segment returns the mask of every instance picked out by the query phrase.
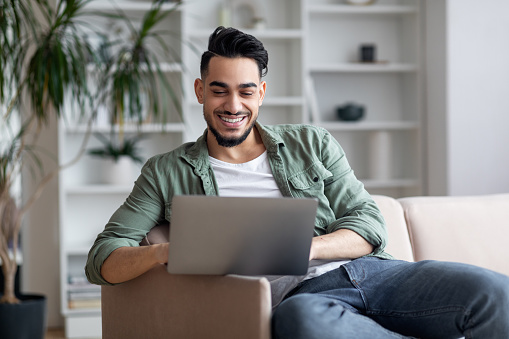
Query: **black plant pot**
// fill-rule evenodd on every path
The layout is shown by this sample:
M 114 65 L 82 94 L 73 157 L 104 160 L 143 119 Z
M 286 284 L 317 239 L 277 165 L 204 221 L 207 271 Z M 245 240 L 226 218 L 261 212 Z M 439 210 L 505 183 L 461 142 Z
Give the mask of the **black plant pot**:
M 44 339 L 46 328 L 46 297 L 41 295 L 21 295 L 17 297 L 22 301 L 18 304 L 0 304 L 0 338 L 5 339 Z

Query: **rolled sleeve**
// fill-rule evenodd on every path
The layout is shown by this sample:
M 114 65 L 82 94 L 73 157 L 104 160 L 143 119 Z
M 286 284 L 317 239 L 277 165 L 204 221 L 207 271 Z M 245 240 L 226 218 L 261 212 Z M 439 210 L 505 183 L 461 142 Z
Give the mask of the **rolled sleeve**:
M 154 165 L 152 159 L 145 164 L 139 177 L 136 181 L 132 191 L 126 200 L 114 213 L 106 225 L 104 230 L 97 237 L 92 247 L 89 252 L 85 270 L 86 276 L 91 283 L 103 285 L 112 285 L 101 277 L 101 268 L 104 262 L 113 251 L 121 247 L 133 247 L 138 246 L 141 241 L 153 227 L 164 220 L 164 209 L 165 203 L 160 188 L 160 183 L 156 183 L 153 167 Z
M 134 240 L 126 239 L 105 239 L 104 241 L 96 240 L 96 242 L 92 248 L 89 253 L 87 262 L 85 270 L 86 276 L 90 283 L 101 285 L 113 285 L 101 277 L 101 271 L 102 265 L 104 262 L 113 251 L 121 247 L 134 247 L 139 245 Z

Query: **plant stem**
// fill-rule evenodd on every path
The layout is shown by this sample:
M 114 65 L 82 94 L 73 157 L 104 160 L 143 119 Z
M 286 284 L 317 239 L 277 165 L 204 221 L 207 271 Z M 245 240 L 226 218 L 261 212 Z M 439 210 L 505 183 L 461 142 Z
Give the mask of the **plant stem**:
M 8 104 L 7 109 L 3 117 L 4 122 L 8 120 L 16 105 L 16 103 L 21 93 L 21 92 L 27 81 L 26 77 L 22 82 L 17 88 L 16 92 L 13 98 L 9 101 L 9 106 Z

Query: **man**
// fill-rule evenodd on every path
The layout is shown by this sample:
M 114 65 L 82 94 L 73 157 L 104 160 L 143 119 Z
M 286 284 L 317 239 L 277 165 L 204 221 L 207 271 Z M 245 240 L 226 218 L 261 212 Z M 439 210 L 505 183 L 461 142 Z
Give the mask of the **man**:
M 153 267 L 167 262 L 169 243 L 139 247 L 139 243 L 154 225 L 170 219 L 172 197 L 176 194 L 198 194 L 232 196 L 313 197 L 319 200 L 308 273 L 305 277 L 269 277 L 275 309 L 272 322 L 273 338 L 400 338 L 407 336 L 442 338 L 509 338 L 509 278 L 498 273 L 467 265 L 437 262 L 410 263 L 393 260 L 384 251 L 386 236 L 384 221 L 376 205 L 353 173 L 339 144 L 322 128 L 299 125 L 263 126 L 256 121 L 268 86 L 261 78 L 267 70 L 268 55 L 260 41 L 235 29 L 219 27 L 210 37 L 208 50 L 201 57 L 201 78 L 195 81 L 195 91 L 198 102 L 202 104 L 208 130 L 194 143 L 188 143 L 171 152 L 151 158 L 144 167 L 128 199 L 114 214 L 90 251 L 86 272 L 90 281 L 99 284 L 117 284 L 136 277 Z

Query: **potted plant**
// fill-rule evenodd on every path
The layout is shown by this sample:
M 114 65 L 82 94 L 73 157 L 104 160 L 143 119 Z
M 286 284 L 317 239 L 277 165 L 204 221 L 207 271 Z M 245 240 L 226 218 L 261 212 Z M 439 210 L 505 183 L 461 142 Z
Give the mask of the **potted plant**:
M 23 217 L 40 195 L 44 187 L 58 172 L 45 173 L 41 167 L 40 156 L 36 151 L 36 145 L 41 132 L 45 128 L 52 117 L 61 118 L 66 96 L 71 95 L 79 107 L 84 110 L 90 94 L 87 87 L 86 71 L 83 66 L 88 46 L 77 33 L 76 20 L 86 2 L 80 0 L 60 1 L 54 9 L 45 1 L 41 0 L 36 2 L 27 1 L 5 0 L 0 6 L 0 67 L 2 71 L 0 77 L 0 98 L 2 139 L 0 149 L 0 255 L 4 280 L 4 289 L 0 301 L 0 337 L 5 338 L 27 337 L 42 338 L 45 325 L 45 298 L 41 296 L 16 295 L 14 288 L 17 265 L 19 235 Z M 37 188 L 21 203 L 13 193 L 22 172 L 29 167 L 39 178 Z M 40 10 L 42 22 L 35 13 Z
M 88 154 L 103 159 L 103 163 L 99 175 L 102 183 L 115 184 L 120 185 L 132 183 L 133 179 L 137 172 L 136 164 L 142 165 L 143 159 L 139 154 L 140 152 L 138 144 L 143 135 L 139 134 L 121 139 L 117 138 L 116 133 L 111 133 L 109 139 L 100 133 L 95 133 L 96 138 L 102 143 L 103 147 L 89 149 Z
M 41 165 L 41 153 L 37 146 L 39 135 L 53 117 L 60 119 L 66 115 L 66 102 L 73 102 L 80 118 L 87 122 L 89 129 L 97 114 L 100 105 L 111 104 L 112 121 L 122 122 L 125 114 L 135 117 L 141 113 L 136 81 L 154 94 L 161 88 L 177 103 L 173 90 L 162 80 L 163 86 L 157 86 L 155 78 L 162 78 L 162 73 L 147 51 L 146 40 L 152 38 L 164 45 L 154 29 L 155 24 L 165 16 L 161 3 L 156 1 L 144 17 L 139 28 L 132 27 L 139 37 L 113 52 L 107 62 L 100 62 L 96 52 L 87 41 L 79 26 L 89 0 L 58 0 L 53 8 L 50 0 L 3 0 L 0 5 L 0 102 L 0 257 L 5 286 L 0 298 L 0 338 L 43 338 L 45 322 L 44 316 L 45 300 L 39 296 L 35 299 L 15 294 L 14 286 L 19 252 L 19 236 L 23 218 L 41 194 L 44 188 L 60 171 L 78 161 L 85 152 L 89 133 L 87 132 L 80 149 L 70 162 L 59 166 L 56 170 L 47 173 Z M 28 194 L 24 201 L 19 200 L 14 189 L 22 176 L 22 171 L 32 173 L 37 183 L 36 189 Z M 96 91 L 92 93 L 87 78 L 90 60 L 98 64 L 94 67 L 101 70 Z M 36 309 L 44 312 L 35 322 L 35 329 L 29 329 L 27 314 L 23 306 L 36 303 Z M 94 13 L 130 22 L 120 11 L 113 14 Z M 149 99 L 154 114 L 161 112 L 157 98 Z M 112 41 L 107 44 L 113 46 L 119 42 Z
M 127 16 L 112 14 L 112 18 L 125 24 L 128 40 L 118 40 L 110 41 L 103 38 L 103 42 L 98 46 L 101 52 L 98 64 L 99 76 L 98 82 L 104 84 L 104 94 L 111 126 L 109 140 L 101 134 L 95 134 L 102 143 L 104 147 L 91 149 L 88 154 L 102 159 L 101 172 L 101 182 L 111 184 L 126 184 L 133 181 L 134 165 L 142 162 L 142 158 L 137 154 L 138 150 L 137 145 L 141 138 L 140 134 L 128 139 L 124 135 L 124 127 L 127 123 L 133 123 L 139 127 L 149 119 L 148 111 L 164 125 L 166 121 L 166 115 L 158 116 L 159 111 L 167 112 L 170 103 L 177 112 L 181 112 L 181 105 L 175 89 L 164 75 L 158 59 L 157 52 L 169 55 L 171 59 L 175 59 L 173 51 L 162 40 L 157 29 L 157 24 L 163 20 L 170 12 L 160 10 L 164 1 L 155 0 L 152 7 L 144 16 L 137 28 Z M 171 101 L 160 100 L 159 91 L 161 86 Z M 146 44 L 151 40 L 158 42 L 159 51 L 155 51 Z M 111 57 L 113 50 L 116 50 L 115 57 Z

